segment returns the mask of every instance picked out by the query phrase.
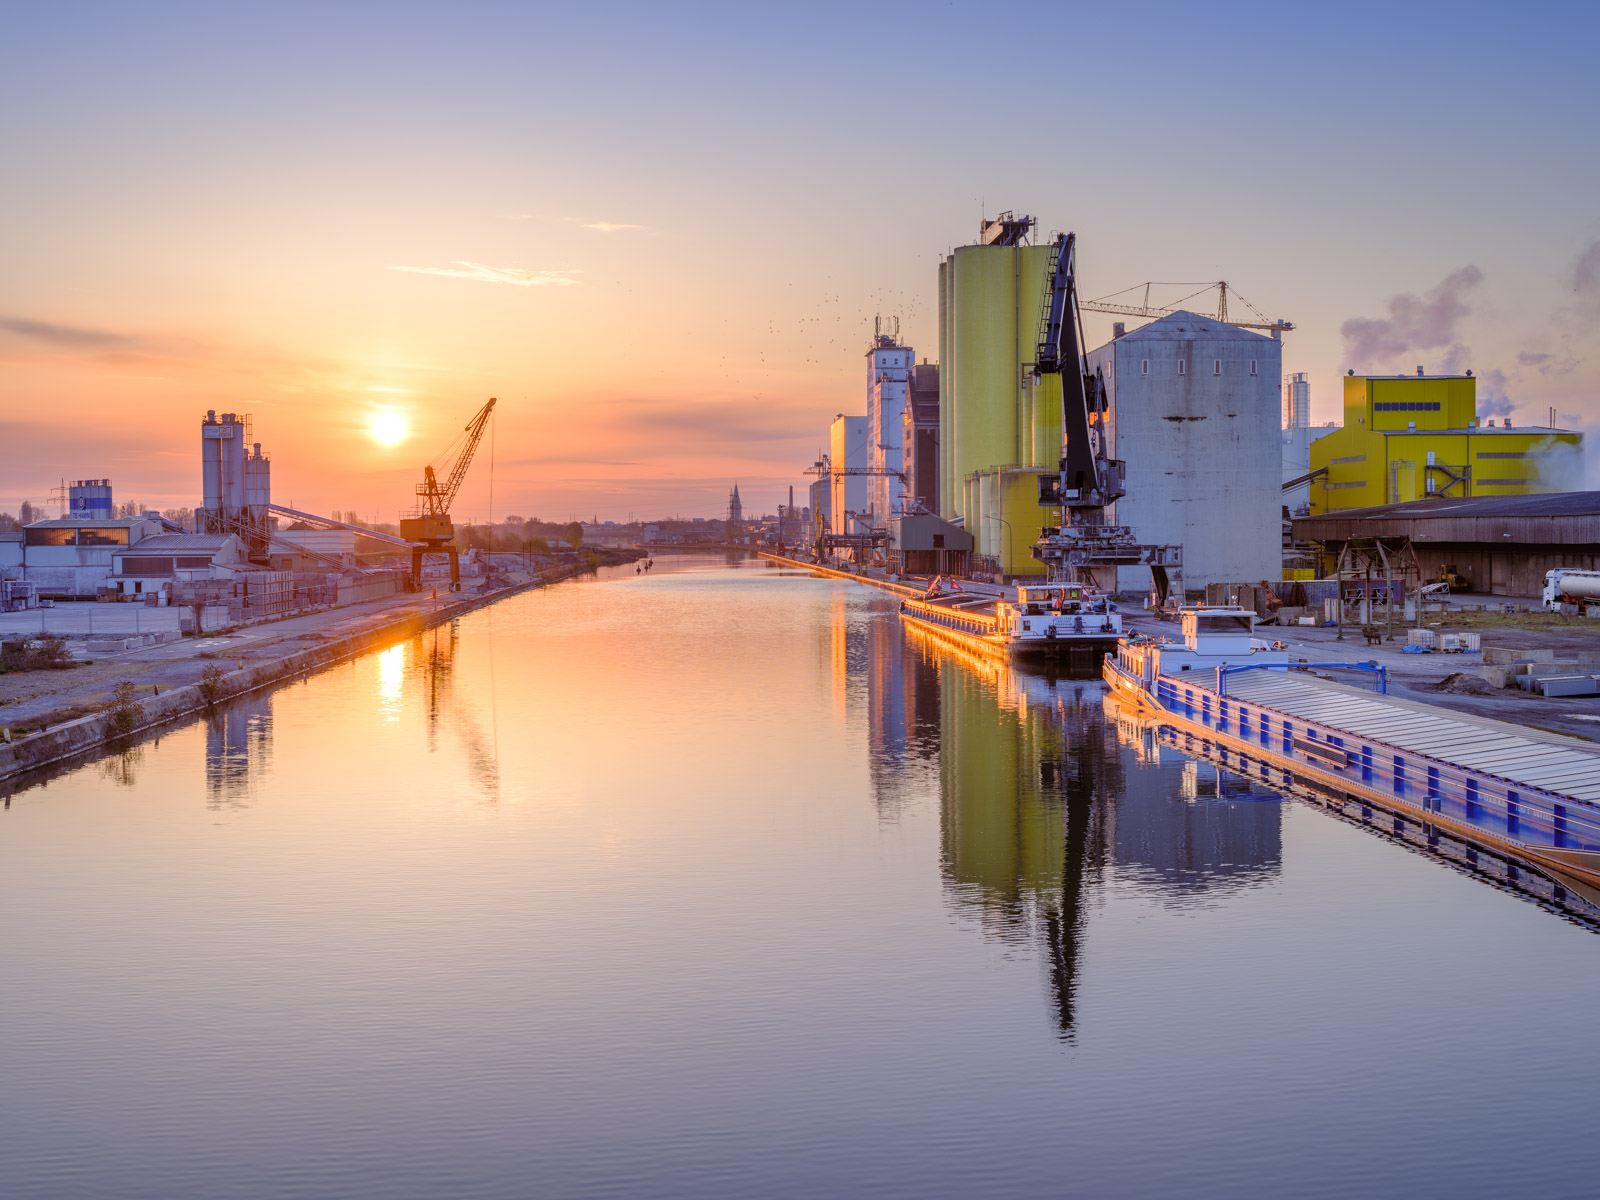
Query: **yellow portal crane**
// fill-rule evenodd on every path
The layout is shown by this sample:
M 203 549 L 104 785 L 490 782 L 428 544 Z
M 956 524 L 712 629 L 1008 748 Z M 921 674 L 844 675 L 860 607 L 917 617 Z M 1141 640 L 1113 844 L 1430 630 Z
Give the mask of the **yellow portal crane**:
M 454 543 L 454 531 L 450 510 L 497 401 L 491 397 L 446 449 L 431 463 L 425 465 L 423 480 L 416 487 L 417 507 L 400 522 L 401 537 L 412 546 L 412 573 L 414 582 L 420 587 L 423 555 L 427 552 L 447 552 L 450 560 L 452 590 L 458 590 L 460 579 L 458 550 Z M 437 473 L 434 463 L 440 464 Z
M 1236 327 L 1286 332 L 1295 329 L 1294 323 L 1282 320 L 1270 321 L 1235 289 L 1233 296 L 1254 314 L 1255 320 L 1232 320 L 1228 314 L 1229 284 L 1225 281 L 1200 284 L 1190 283 L 1163 283 L 1151 281 L 1093 300 L 1079 300 L 1080 311 L 1134 316 L 1154 319 L 1174 313 L 1186 301 L 1215 289 L 1218 293 L 1216 312 L 1199 314 Z M 1200 289 L 1167 306 L 1152 306 L 1149 301 L 1151 287 L 1195 287 Z M 1143 304 L 1131 304 L 1115 299 L 1139 288 L 1144 290 Z

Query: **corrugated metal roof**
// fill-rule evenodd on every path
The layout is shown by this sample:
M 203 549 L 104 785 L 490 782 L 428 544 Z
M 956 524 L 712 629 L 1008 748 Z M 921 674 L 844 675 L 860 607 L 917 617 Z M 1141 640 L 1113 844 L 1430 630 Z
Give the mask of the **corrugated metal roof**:
M 139 555 L 191 551 L 215 552 L 232 540 L 231 535 L 217 535 L 185 533 L 181 534 L 158 534 L 140 541 L 129 547 L 116 550 L 113 555 Z
M 1331 544 L 1360 536 L 1408 537 L 1437 544 L 1492 544 L 1498 547 L 1571 546 L 1591 547 L 1600 541 L 1600 492 L 1586 491 L 1419 501 L 1335 512 L 1294 520 L 1294 537 Z
M 1423 500 L 1339 511 L 1304 519 L 1308 521 L 1329 520 L 1411 519 L 1475 517 L 1525 517 L 1591 515 L 1600 514 L 1600 491 L 1527 494 L 1450 499 Z M 1513 430 L 1514 434 L 1527 430 Z
M 1509 783 L 1535 787 L 1600 804 L 1600 750 L 1587 750 L 1535 739 L 1513 725 L 1487 718 L 1472 718 L 1442 711 L 1435 713 L 1385 695 L 1356 693 L 1312 676 L 1263 671 L 1229 677 L 1228 696 L 1336 727 L 1372 742 L 1490 774 Z
M 141 517 L 127 518 L 74 518 L 42 520 L 30 523 L 26 528 L 123 528 L 148 521 L 155 522 L 156 518 Z
M 1183 310 L 1179 310 L 1125 333 L 1122 338 L 1114 339 L 1118 343 L 1143 340 L 1187 340 L 1197 336 L 1248 341 L 1269 342 L 1273 338 L 1218 321 L 1213 317 L 1209 317 Z

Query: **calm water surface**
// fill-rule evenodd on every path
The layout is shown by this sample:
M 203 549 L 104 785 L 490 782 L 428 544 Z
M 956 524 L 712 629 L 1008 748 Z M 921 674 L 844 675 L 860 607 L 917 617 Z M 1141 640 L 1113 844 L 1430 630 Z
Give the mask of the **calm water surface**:
M 526 595 L 13 795 L 0 818 L 0 1196 L 225 1197 L 1591 1195 L 1600 1176 L 1594 1113 L 1600 942 L 1588 927 L 1296 801 L 1253 789 L 1109 719 L 1097 682 L 1031 678 L 972 663 L 903 632 L 887 596 L 748 563 L 661 558 L 650 577 L 623 574 Z

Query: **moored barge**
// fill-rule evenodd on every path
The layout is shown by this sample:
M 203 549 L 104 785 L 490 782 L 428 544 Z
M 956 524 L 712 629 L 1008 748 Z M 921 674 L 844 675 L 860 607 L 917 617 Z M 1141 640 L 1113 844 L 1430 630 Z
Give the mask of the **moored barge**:
M 1014 661 L 1054 662 L 1065 666 L 1096 670 L 1105 655 L 1115 649 L 1122 634 L 1122 620 L 1110 598 L 1077 584 L 1020 584 L 1013 594 L 998 595 L 958 591 L 903 601 L 899 612 L 903 621 L 968 650 Z
M 1382 669 L 1370 664 L 1298 664 L 1253 638 L 1254 615 L 1243 609 L 1184 609 L 1183 642 L 1123 638 L 1102 669 L 1115 694 L 1163 723 L 1235 753 L 1244 769 L 1269 782 L 1277 770 L 1280 779 L 1356 804 L 1376 806 L 1514 856 L 1592 887 L 1600 887 L 1600 752 L 1500 721 L 1457 713 L 1386 695 Z M 1371 692 L 1322 678 L 1312 669 L 1350 666 L 1373 673 L 1380 690 Z

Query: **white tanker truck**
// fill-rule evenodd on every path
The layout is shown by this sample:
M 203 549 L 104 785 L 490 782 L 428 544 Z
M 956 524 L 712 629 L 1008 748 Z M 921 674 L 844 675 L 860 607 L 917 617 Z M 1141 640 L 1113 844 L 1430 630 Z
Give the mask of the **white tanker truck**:
M 1543 595 L 1544 608 L 1551 611 L 1559 611 L 1563 605 L 1576 605 L 1580 614 L 1590 607 L 1600 607 L 1600 571 L 1595 570 L 1568 568 L 1557 568 L 1546 573 Z

